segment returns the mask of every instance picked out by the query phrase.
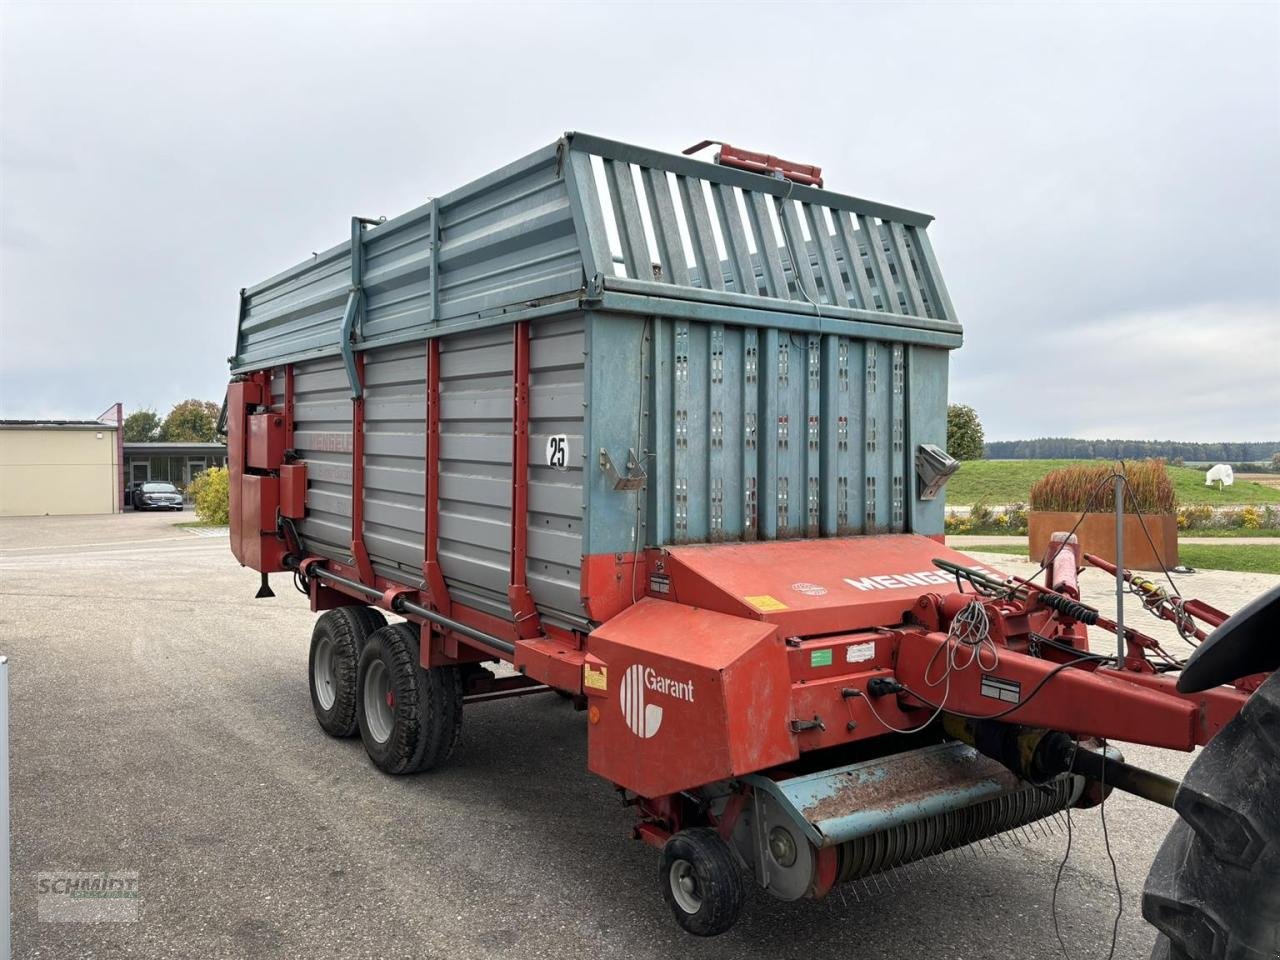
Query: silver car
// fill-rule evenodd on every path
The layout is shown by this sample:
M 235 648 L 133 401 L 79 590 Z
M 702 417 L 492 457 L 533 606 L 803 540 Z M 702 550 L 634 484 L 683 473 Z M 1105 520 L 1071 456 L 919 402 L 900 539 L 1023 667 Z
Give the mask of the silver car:
M 149 481 L 137 485 L 133 492 L 132 499 L 134 510 L 159 509 L 169 509 L 182 510 L 184 505 L 183 496 L 173 484 L 167 482 Z

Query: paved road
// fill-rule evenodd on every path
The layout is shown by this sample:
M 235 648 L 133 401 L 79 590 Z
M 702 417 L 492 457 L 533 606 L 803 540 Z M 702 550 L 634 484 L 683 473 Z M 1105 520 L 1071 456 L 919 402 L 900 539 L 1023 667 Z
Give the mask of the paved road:
M 256 576 L 234 564 L 224 538 L 174 529 L 171 518 L 132 515 L 0 522 L 0 645 L 12 664 L 13 915 L 15 956 L 22 958 L 154 957 L 159 958 L 604 958 L 731 957 L 891 960 L 1060 957 L 1049 908 L 1065 837 L 984 849 L 980 855 L 912 874 L 878 893 L 850 887 L 822 902 L 785 904 L 753 891 L 745 917 L 731 933 L 712 941 L 690 940 L 672 924 L 656 887 L 657 854 L 627 837 L 631 819 L 609 787 L 586 773 L 583 716 L 555 697 L 534 697 L 470 707 L 459 755 L 447 769 L 408 779 L 390 779 L 372 768 L 357 741 L 334 742 L 312 720 L 305 672 L 311 617 L 303 597 L 277 577 L 278 598 L 255 602 Z M 1117 901 L 1097 810 L 1076 814 L 1073 848 L 1058 900 L 1060 927 L 1074 958 L 1105 958 Z M 143 912 L 136 923 L 78 924 L 37 921 L 34 874 L 46 870 L 138 870 Z M 1154 936 L 1135 911 L 1141 882 L 1172 815 L 1137 800 L 1117 795 L 1106 807 L 1125 905 L 1116 957 L 1145 957 Z M 1128 757 L 1174 776 L 1186 768 L 1190 756 L 1131 748 Z M 1228 580 L 1202 575 L 1194 581 L 1207 600 L 1223 604 Z M 1017 560 L 989 557 L 1012 571 Z M 1105 579 L 1089 589 L 1105 599 Z

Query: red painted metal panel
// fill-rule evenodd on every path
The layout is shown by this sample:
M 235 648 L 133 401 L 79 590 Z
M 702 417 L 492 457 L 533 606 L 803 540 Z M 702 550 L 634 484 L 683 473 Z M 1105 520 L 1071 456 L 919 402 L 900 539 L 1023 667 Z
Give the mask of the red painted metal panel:
M 125 473 L 125 461 L 123 448 L 124 444 L 124 420 L 122 403 L 118 402 L 114 406 L 117 424 L 116 435 L 116 464 L 118 473 L 117 506 L 117 512 L 123 513 L 125 502 L 125 492 L 127 480 Z
M 282 414 L 268 413 L 255 413 L 248 416 L 247 447 L 246 453 L 247 465 L 250 469 L 274 470 L 282 463 L 285 447 L 285 419 Z
M 1111 670 L 1060 669 L 1054 662 L 1001 648 L 997 665 L 985 670 L 975 663 L 968 669 L 952 671 L 945 687 L 935 682 L 942 672 L 938 665 L 946 654 L 938 648 L 948 642 L 945 634 L 901 631 L 895 676 L 912 694 L 937 706 L 944 697 L 948 711 L 980 718 L 999 718 L 1008 722 L 1190 751 L 1198 743 L 1198 709 L 1193 703 L 1138 686 Z M 923 720 L 934 707 L 923 706 L 921 711 Z
M 1130 671 L 1109 671 L 1106 675 L 1183 700 L 1195 706 L 1197 727 L 1196 743 L 1203 746 L 1237 715 L 1247 701 L 1249 695 L 1243 687 L 1216 687 L 1196 694 L 1182 694 L 1176 690 L 1177 677 L 1165 674 L 1141 673 Z
M 424 534 L 424 553 L 423 576 L 426 584 L 430 607 L 449 616 L 452 605 L 438 560 L 439 524 L 439 509 L 438 494 L 440 463 L 440 338 L 432 338 L 427 341 L 426 440 Z
M 361 581 L 370 584 L 374 582 L 374 571 L 363 538 L 364 496 L 364 405 L 365 353 L 356 353 L 357 378 L 362 389 L 360 396 L 353 399 L 352 420 L 351 533 L 351 553 Z
M 279 478 L 254 474 L 242 477 L 241 490 L 245 524 L 242 528 L 244 536 L 248 537 L 253 533 L 274 535 L 276 528 L 276 512 L 279 505 Z
M 281 515 L 293 519 L 302 519 L 305 514 L 305 497 L 307 478 L 307 467 L 305 463 L 283 464 L 279 469 L 280 485 L 280 507 Z
M 263 392 L 261 383 L 253 380 L 231 382 L 227 392 L 227 421 L 228 437 L 227 460 L 230 475 L 229 496 L 230 540 L 233 554 L 242 565 L 249 565 L 248 543 L 259 539 L 256 525 L 246 530 L 246 519 L 244 514 L 241 487 L 245 472 L 245 456 L 247 421 L 247 407 L 262 403 Z
M 526 580 L 528 526 L 529 468 L 529 427 L 530 405 L 529 388 L 530 366 L 530 333 L 528 321 L 515 324 L 514 338 L 513 391 L 513 422 L 511 544 L 508 599 L 518 635 L 527 638 L 539 636 L 542 630 L 536 606 Z
M 283 400 L 283 410 L 285 421 L 285 446 L 288 451 L 294 449 L 295 419 L 295 397 L 294 364 L 286 364 L 285 369 L 285 392 Z
M 942 557 L 991 573 L 995 572 L 921 535 L 892 535 L 675 547 L 666 550 L 666 566 L 671 578 L 671 599 L 731 614 L 765 620 L 778 625 L 785 635 L 807 636 L 898 624 L 920 596 L 931 593 L 944 594 L 957 592 L 955 581 L 933 565 L 933 558 Z
M 584 609 L 589 619 L 599 622 L 607 621 L 648 593 L 647 552 L 641 552 L 638 556 L 632 553 L 591 555 L 583 558 L 581 570 L 581 596 Z
M 594 670 L 584 677 L 584 690 L 596 711 L 588 728 L 588 765 L 593 772 L 644 796 L 657 796 L 784 763 L 799 755 L 795 740 L 789 731 L 790 687 L 784 643 L 773 625 L 646 598 L 595 630 L 587 640 Z

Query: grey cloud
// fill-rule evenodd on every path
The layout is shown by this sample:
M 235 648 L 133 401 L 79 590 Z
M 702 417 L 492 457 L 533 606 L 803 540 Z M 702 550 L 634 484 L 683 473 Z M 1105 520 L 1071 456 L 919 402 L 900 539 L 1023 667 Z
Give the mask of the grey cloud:
M 0 293 L 0 410 L 6 415 L 92 415 L 114 399 L 163 407 L 188 395 L 221 397 L 239 289 L 342 239 L 350 215 L 395 215 L 576 128 L 675 151 L 708 135 L 823 165 L 832 188 L 934 213 L 933 241 L 966 329 L 967 345 L 953 357 L 952 397 L 978 406 L 993 437 L 1091 431 L 1212 440 L 1275 434 L 1251 397 L 1199 387 L 1251 376 L 1269 397 L 1266 342 L 1189 357 L 1177 345 L 1195 342 L 1195 307 L 1280 328 L 1280 78 L 1277 7 L 1265 5 L 534 5 L 6 5 L 2 8 L 3 289 Z M 1111 335 L 1136 317 L 1162 318 L 1153 339 Z M 1089 385 L 1087 391 L 1060 388 L 1070 378 Z

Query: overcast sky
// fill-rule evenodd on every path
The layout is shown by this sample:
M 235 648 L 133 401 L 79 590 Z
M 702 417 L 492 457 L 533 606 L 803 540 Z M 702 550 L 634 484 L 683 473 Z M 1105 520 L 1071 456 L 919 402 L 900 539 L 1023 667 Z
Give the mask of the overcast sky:
M 351 215 L 396 215 L 577 128 L 674 152 L 707 136 L 822 165 L 830 188 L 936 215 L 931 236 L 965 331 L 966 345 L 953 356 L 951 399 L 976 406 L 992 440 L 1047 435 L 1194 440 L 1276 440 L 1280 427 L 1280 5 L 777 4 L 489 5 L 62 5 L 2 3 L 3 252 L 0 327 L 0 416 L 92 417 L 115 400 L 161 410 L 188 396 L 222 400 L 240 289 L 345 238 Z

